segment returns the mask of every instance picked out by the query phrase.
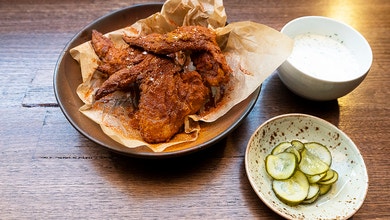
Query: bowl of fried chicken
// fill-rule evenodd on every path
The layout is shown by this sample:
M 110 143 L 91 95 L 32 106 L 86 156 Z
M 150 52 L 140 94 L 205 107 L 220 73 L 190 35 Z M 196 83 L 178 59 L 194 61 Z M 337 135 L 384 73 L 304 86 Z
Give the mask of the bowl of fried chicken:
M 99 145 L 123 154 L 139 157 L 171 157 L 191 153 L 213 145 L 226 136 L 242 122 L 254 106 L 261 89 L 261 82 L 277 68 L 288 56 L 293 44 L 280 33 L 258 24 L 250 23 L 240 23 L 226 27 L 226 14 L 219 12 L 202 11 L 207 1 L 192 1 L 195 10 L 201 10 L 199 18 L 183 18 L 183 10 L 190 14 L 187 7 L 182 7 L 183 2 L 176 0 L 170 0 L 163 4 L 150 4 L 136 5 L 118 10 L 100 18 L 84 28 L 68 43 L 60 57 L 55 70 L 54 79 L 55 94 L 62 111 L 73 126 L 82 134 Z M 267 55 L 252 52 L 269 39 L 262 39 L 264 35 L 274 39 L 276 35 L 287 42 L 276 49 L 278 56 L 264 66 L 257 67 L 248 57 L 271 60 Z M 237 43 L 257 41 L 260 45 L 253 45 L 249 52 L 235 49 Z M 219 19 L 212 21 L 210 13 L 223 14 Z M 179 12 L 172 12 L 171 8 L 179 9 Z

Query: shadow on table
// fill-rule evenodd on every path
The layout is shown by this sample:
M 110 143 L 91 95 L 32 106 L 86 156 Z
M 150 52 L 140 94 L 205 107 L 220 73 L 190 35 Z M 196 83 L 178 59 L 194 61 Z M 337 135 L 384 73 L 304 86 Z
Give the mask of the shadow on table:
M 281 81 L 276 72 L 267 78 L 263 84 L 262 92 L 256 105 L 255 109 L 263 118 L 268 119 L 278 115 L 290 113 L 302 113 L 312 115 L 323 119 L 328 121 L 338 127 L 339 121 L 339 116 L 340 112 L 338 100 L 326 101 L 313 101 L 302 98 L 296 95 L 289 90 Z
M 143 197 L 171 197 L 182 194 L 191 194 L 191 191 L 207 191 L 208 184 L 215 178 L 218 178 L 219 173 L 214 171 L 225 172 L 222 170 L 225 166 L 220 164 L 223 157 L 226 144 L 226 138 L 214 145 L 195 153 L 175 158 L 156 159 L 134 158 L 112 152 L 108 152 L 108 158 L 104 160 L 92 160 L 98 173 L 106 179 L 111 182 L 113 186 L 117 187 L 137 198 L 137 194 Z
M 248 208 L 250 210 L 253 212 L 258 213 L 257 215 L 270 216 L 270 215 L 274 217 L 271 218 L 275 220 L 280 219 L 280 220 L 284 219 L 284 218 L 278 215 L 267 206 L 262 201 L 257 195 L 255 191 L 253 190 L 247 177 L 245 167 L 245 163 L 241 163 L 243 164 L 240 167 L 241 172 L 245 175 L 240 176 L 242 180 L 241 179 L 241 184 L 240 188 L 242 192 L 241 194 L 244 195 L 244 200 L 245 204 Z

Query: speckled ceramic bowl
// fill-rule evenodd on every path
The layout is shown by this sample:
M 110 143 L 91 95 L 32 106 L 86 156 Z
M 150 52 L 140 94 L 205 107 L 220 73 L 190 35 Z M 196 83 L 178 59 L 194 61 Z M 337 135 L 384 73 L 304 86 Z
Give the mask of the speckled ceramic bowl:
M 263 123 L 255 132 L 252 136 L 246 149 L 245 162 L 246 173 L 255 192 L 266 205 L 281 216 L 290 219 L 346 219 L 352 216 L 362 205 L 367 193 L 368 185 L 368 177 L 366 167 L 363 159 L 358 149 L 353 142 L 346 134 L 330 123 L 322 119 L 313 116 L 302 114 L 288 114 L 275 117 Z M 339 173 L 339 178 L 328 193 L 321 196 L 315 203 L 290 206 L 285 204 L 276 197 L 272 189 L 272 180 L 265 170 L 265 158 L 278 143 L 285 141 L 290 141 L 296 139 L 306 142 L 313 141 L 321 143 L 328 147 L 332 155 L 332 163 L 331 168 L 335 170 Z

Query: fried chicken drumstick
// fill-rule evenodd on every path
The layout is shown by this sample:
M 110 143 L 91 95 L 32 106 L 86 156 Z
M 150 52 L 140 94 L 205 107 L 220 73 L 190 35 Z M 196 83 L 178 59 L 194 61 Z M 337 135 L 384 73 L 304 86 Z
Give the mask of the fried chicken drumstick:
M 98 70 L 108 74 L 107 78 L 96 92 L 95 97 L 96 101 L 118 90 L 126 91 L 130 85 L 135 83 L 139 86 L 140 94 L 138 109 L 135 115 L 137 128 L 145 142 L 152 143 L 159 143 L 168 141 L 182 128 L 185 118 L 189 115 L 197 113 L 211 96 L 209 86 L 219 86 L 227 81 L 231 71 L 220 49 L 216 43 L 215 34 L 206 28 L 200 27 L 181 27 L 174 31 L 164 35 L 153 34 L 136 38 L 124 36 L 124 40 L 129 43 L 129 47 L 121 48 L 116 48 L 111 40 L 97 31 L 93 31 L 91 43 L 100 60 Z M 196 70 L 189 70 L 176 63 L 170 55 L 184 50 L 191 51 L 190 55 Z

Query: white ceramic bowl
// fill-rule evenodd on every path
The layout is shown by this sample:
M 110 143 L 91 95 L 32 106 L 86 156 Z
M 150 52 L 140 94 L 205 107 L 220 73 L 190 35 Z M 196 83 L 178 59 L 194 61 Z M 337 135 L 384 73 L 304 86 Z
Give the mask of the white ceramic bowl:
M 333 100 L 343 96 L 349 93 L 353 90 L 361 83 L 368 73 L 372 63 L 373 58 L 372 51 L 368 42 L 360 33 L 350 26 L 339 21 L 330 18 L 318 16 L 308 16 L 295 19 L 286 24 L 280 31 L 295 40 L 294 48 L 291 55 L 278 69 L 280 79 L 290 90 L 298 95 L 311 100 L 324 101 Z M 350 55 L 353 60 L 347 59 Z M 301 39 L 299 45 L 297 39 Z M 334 48 L 335 45 L 341 48 Z
M 255 192 L 266 205 L 280 215 L 289 219 L 346 219 L 352 216 L 362 205 L 367 193 L 368 187 L 368 175 L 364 161 L 357 147 L 349 137 L 335 126 L 324 120 L 313 116 L 302 114 L 285 114 L 270 119 L 262 124 L 254 133 L 250 139 L 246 150 L 245 159 L 245 168 L 250 183 Z M 295 139 L 301 140 L 303 142 L 309 142 L 313 141 L 321 143 L 326 146 L 330 150 L 332 157 L 331 168 L 337 171 L 339 175 L 338 179 L 327 194 L 320 196 L 314 203 L 291 206 L 285 204 L 276 197 L 272 189 L 272 179 L 267 173 L 265 169 L 265 158 L 278 143 L 293 140 Z

